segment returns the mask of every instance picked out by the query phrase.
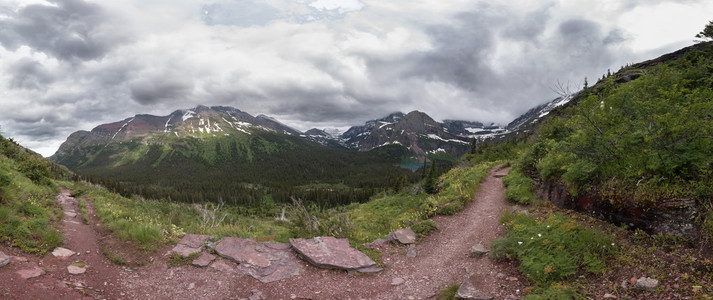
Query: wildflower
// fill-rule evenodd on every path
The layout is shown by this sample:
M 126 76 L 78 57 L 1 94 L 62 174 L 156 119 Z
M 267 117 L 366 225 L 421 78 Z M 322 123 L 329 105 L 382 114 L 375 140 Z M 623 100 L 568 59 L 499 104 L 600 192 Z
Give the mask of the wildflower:
M 524 242 L 519 241 L 518 240 L 518 245 L 520 245 Z
M 531 237 L 531 240 L 535 239 L 533 238 L 535 237 Z
M 548 228 L 550 228 L 550 225 L 545 226 Z
M 538 237 L 541 237 L 542 235 L 538 233 Z
M 611 243 L 611 246 L 615 246 L 615 243 Z

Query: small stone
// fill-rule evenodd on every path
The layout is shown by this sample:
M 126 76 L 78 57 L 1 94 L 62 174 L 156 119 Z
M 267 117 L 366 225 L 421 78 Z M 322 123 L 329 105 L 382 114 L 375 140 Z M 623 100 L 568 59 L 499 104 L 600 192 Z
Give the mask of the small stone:
M 518 278 L 514 277 L 508 277 L 507 280 L 510 281 L 518 281 Z
M 647 277 L 640 277 L 636 282 L 634 286 L 635 290 L 636 289 L 647 291 L 655 291 L 659 284 L 658 280 Z
M 247 299 L 250 300 L 264 300 L 266 299 L 262 292 L 260 290 L 254 289 L 252 291 L 251 289 L 252 295 Z
M 415 245 L 412 244 L 408 247 L 406 255 L 409 258 L 415 258 L 417 255 L 416 248 L 415 250 Z
M 216 256 L 205 252 L 202 252 L 199 257 L 193 260 L 192 263 L 194 266 L 203 267 L 207 267 L 212 261 L 216 259 Z
M 408 296 L 407 299 L 410 300 L 414 300 L 416 299 L 412 296 Z
M 77 215 L 77 213 L 70 211 L 66 211 L 64 212 L 65 214 L 66 215 L 71 218 L 75 218 Z
M 405 281 L 403 278 L 400 278 L 396 277 L 398 278 L 393 278 L 391 282 L 392 287 L 393 286 L 397 286 L 402 284 L 406 282 Z
M 10 263 L 10 257 L 5 254 L 6 253 L 0 252 L 0 267 L 2 267 Z
M 59 247 L 58 247 L 53 250 L 52 255 L 54 255 L 56 257 L 62 258 L 66 258 L 71 256 L 75 254 L 75 252 L 65 248 Z
M 504 300 L 516 300 L 519 298 L 514 295 L 509 295 L 505 297 Z
M 291 294 L 290 297 L 290 299 L 295 299 L 298 297 L 294 294 Z
M 457 299 L 480 300 L 492 300 L 493 297 L 484 293 L 471 284 L 470 282 L 466 281 L 461 285 L 455 295 Z
M 195 288 L 195 283 L 193 282 L 191 282 L 188 287 L 188 288 L 186 289 L 191 290 Z
M 67 267 L 69 274 L 73 275 L 77 275 L 82 274 L 86 272 L 86 268 L 81 267 L 72 265 L 71 265 Z
M 471 247 L 469 254 L 469 257 L 473 258 L 476 257 L 480 257 L 488 253 L 489 251 L 481 244 L 483 243 L 479 243 Z
M 494 276 L 499 279 L 503 279 L 506 278 L 506 275 L 500 272 L 499 272 Z
M 609 293 L 604 293 L 606 294 L 602 297 L 605 299 L 618 299 L 618 297 L 614 295 Z

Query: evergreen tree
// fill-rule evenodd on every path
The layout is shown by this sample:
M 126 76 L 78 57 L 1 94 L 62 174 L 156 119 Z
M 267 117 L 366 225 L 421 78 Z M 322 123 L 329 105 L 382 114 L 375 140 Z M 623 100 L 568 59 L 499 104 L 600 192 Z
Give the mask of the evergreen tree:
M 709 41 L 713 40 L 713 21 L 709 21 L 709 22 L 704 28 L 704 30 L 697 34 L 696 37 L 697 38 L 701 39 L 700 42 Z
M 436 162 L 437 161 L 433 160 L 429 173 L 424 182 L 424 189 L 426 193 L 433 194 L 436 192 L 437 170 Z
M 585 77 L 584 80 L 584 85 L 583 89 L 587 90 L 586 89 L 588 88 L 588 84 L 587 77 Z
M 475 138 L 474 137 L 471 144 L 471 148 L 470 153 L 472 154 L 476 154 L 477 152 L 478 145 L 477 144 L 477 139 Z
M 421 178 L 425 178 L 427 174 L 426 171 L 427 173 L 427 159 L 425 156 L 424 159 L 422 170 L 422 174 Z

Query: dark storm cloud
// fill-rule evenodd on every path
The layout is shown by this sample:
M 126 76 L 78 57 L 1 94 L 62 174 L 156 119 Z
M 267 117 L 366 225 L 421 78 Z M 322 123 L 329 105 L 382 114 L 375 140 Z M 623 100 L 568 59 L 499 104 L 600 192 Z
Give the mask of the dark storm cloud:
M 43 65 L 36 61 L 29 59 L 22 59 L 9 67 L 8 70 L 12 77 L 9 83 L 9 87 L 15 89 L 27 89 L 42 90 L 49 84 L 54 81 L 54 76 L 44 69 Z
M 6 48 L 12 50 L 24 45 L 62 60 L 89 60 L 101 58 L 117 44 L 125 40 L 124 36 L 102 25 L 109 17 L 98 5 L 79 0 L 56 0 L 51 2 L 55 6 L 35 4 L 23 7 L 16 13 L 6 13 L 8 18 L 0 20 L 0 44 Z
M 148 105 L 167 100 L 171 100 L 182 99 L 189 95 L 194 85 L 188 81 L 170 77 L 161 76 L 148 79 L 144 79 L 132 84 L 130 88 L 131 90 L 131 96 L 134 100 L 143 105 Z

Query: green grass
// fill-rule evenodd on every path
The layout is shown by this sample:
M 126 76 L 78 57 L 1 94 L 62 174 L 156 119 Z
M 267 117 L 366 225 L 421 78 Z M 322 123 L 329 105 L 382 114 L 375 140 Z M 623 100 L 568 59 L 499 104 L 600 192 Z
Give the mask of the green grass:
M 32 180 L 24 173 L 18 170 L 18 165 L 16 161 L 0 154 L 0 191 L 2 195 L 0 202 L 0 242 L 6 242 L 10 245 L 18 247 L 24 252 L 41 254 L 61 244 L 62 240 L 61 233 L 56 229 L 58 221 L 63 214 L 53 199 L 58 192 L 58 188 L 47 179 L 41 180 Z
M 456 294 L 461 286 L 457 285 L 451 285 L 444 288 L 439 292 L 437 300 L 456 300 Z
M 241 214 L 239 208 L 227 206 L 221 208 L 218 213 L 227 215 L 224 220 L 213 227 L 205 224 L 196 206 L 190 204 L 171 202 L 164 200 L 148 200 L 138 197 L 131 199 L 112 193 L 101 187 L 81 182 L 63 182 L 62 184 L 71 188 L 76 196 L 86 196 L 93 204 L 101 224 L 113 232 L 117 237 L 134 241 L 146 249 L 154 249 L 162 244 L 174 243 L 187 232 L 214 236 L 219 237 L 230 236 L 246 238 L 265 237 L 273 237 L 276 241 L 286 242 L 290 236 L 288 228 L 282 223 L 267 217 L 260 218 Z
M 546 291 L 552 292 L 551 286 L 568 278 L 585 272 L 601 276 L 607 269 L 606 260 L 618 254 L 618 247 L 613 238 L 595 229 L 586 228 L 575 220 L 560 213 L 541 218 L 521 214 L 506 214 L 501 221 L 509 228 L 506 236 L 493 242 L 492 255 L 497 258 L 506 258 L 515 259 L 520 262 L 518 269 L 536 283 L 538 287 Z M 559 289 L 564 292 L 570 289 Z

